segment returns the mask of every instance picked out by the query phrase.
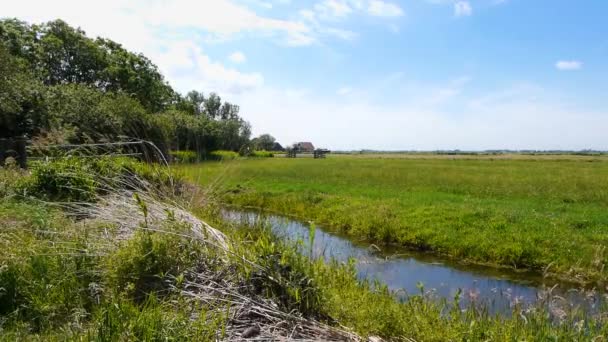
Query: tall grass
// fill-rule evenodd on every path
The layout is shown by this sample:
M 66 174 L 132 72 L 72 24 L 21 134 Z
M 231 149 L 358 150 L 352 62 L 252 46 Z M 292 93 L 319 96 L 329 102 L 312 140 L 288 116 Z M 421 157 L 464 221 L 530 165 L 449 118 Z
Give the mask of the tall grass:
M 0 333 L 1 339 L 114 340 L 230 340 L 243 336 L 249 327 L 256 326 L 259 330 L 250 336 L 271 339 L 292 336 L 298 338 L 343 339 L 348 336 L 358 339 L 356 335 L 314 320 L 316 316 L 309 292 L 312 288 L 302 274 L 271 270 L 246 258 L 247 242 L 228 242 L 225 236 L 179 206 L 178 202 L 187 198 L 156 191 L 165 179 L 159 176 L 143 183 L 148 166 L 141 165 L 143 172 L 128 175 L 115 169 L 97 169 L 96 161 L 67 159 L 37 165 L 30 175 L 23 174 L 18 186 L 9 190 L 0 205 L 0 225 L 7 228 L 0 231 Z M 52 181 L 51 187 L 41 187 L 40 176 Z
M 357 280 L 353 264 L 325 263 L 300 254 L 297 246 L 279 241 L 262 221 L 252 227 L 223 223 L 217 206 L 197 207 L 197 214 L 222 230 L 218 232 L 179 205 L 184 193 L 161 201 L 151 189 L 159 188 L 150 184 L 133 189 L 118 181 L 114 192 L 108 192 L 109 186 L 95 187 L 96 196 L 90 201 L 49 202 L 43 190 L 26 192 L 33 196 L 26 198 L 10 189 L 0 205 L 0 283 L 0 340 L 235 340 L 251 333 L 253 338 L 279 339 L 362 340 L 361 336 L 378 335 L 390 340 L 588 340 L 606 335 L 605 315 L 586 316 L 574 309 L 558 312 L 548 312 L 541 308 L 522 310 L 516 306 L 511 317 L 492 317 L 483 308 L 471 307 L 463 312 L 449 302 L 432 300 L 423 292 L 402 303 L 382 284 Z M 78 169 L 58 176 L 78 175 Z M 0 170 L 0 180 L 8 178 Z M 63 197 L 72 193 L 59 191 Z M 125 196 L 135 191 L 138 196 Z
M 608 162 L 595 160 L 474 160 L 418 159 L 374 159 L 342 156 L 323 160 L 292 159 L 244 160 L 230 166 L 228 173 L 223 165 L 211 163 L 182 168 L 187 177 L 204 185 L 221 176 L 224 188 L 217 191 L 219 202 L 259 208 L 314 221 L 355 237 L 368 239 L 376 243 L 396 243 L 419 249 L 432 251 L 468 261 L 544 271 L 559 277 L 585 282 L 608 279 L 607 256 L 601 247 L 608 243 L 608 183 L 604 181 L 608 170 Z

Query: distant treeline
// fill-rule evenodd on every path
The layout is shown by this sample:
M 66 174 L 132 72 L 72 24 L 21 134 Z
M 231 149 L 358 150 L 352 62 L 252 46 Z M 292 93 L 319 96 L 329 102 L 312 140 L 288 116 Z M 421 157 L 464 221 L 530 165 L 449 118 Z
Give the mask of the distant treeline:
M 0 138 L 21 136 L 56 143 L 81 143 L 119 140 L 128 137 L 151 140 L 164 150 L 192 150 L 204 153 L 214 150 L 242 150 L 250 144 L 251 127 L 239 114 L 239 106 L 221 100 L 217 94 L 192 91 L 185 95 L 177 93 L 168 83 L 155 65 L 143 55 L 130 52 L 114 41 L 102 38 L 92 39 L 87 37 L 83 31 L 58 20 L 39 25 L 33 25 L 14 19 L 0 20 Z
M 411 150 L 353 150 L 349 151 L 345 150 L 332 151 L 335 154 L 426 154 L 449 155 L 492 155 L 511 154 L 534 155 L 601 155 L 608 154 L 608 151 L 592 150 L 494 150 L 472 151 L 450 150 L 435 150 L 431 151 Z

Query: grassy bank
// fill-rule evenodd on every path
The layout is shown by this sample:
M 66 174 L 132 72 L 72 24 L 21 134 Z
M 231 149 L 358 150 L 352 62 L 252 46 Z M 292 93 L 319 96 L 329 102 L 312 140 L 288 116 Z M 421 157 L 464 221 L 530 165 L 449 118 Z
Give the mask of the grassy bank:
M 226 163 L 212 163 L 187 166 L 181 170 L 192 180 L 214 188 L 217 201 L 244 206 L 251 206 L 316 221 L 355 237 L 368 239 L 375 242 L 396 243 L 476 262 L 541 270 L 561 277 L 583 281 L 607 280 L 608 272 L 604 266 L 608 260 L 604 246 L 608 244 L 608 188 L 608 163 L 601 158 L 588 157 L 581 159 L 562 158 L 517 160 L 461 159 L 438 159 L 372 158 L 340 156 L 322 160 L 300 159 L 249 160 Z
M 0 340 L 78 340 L 83 341 L 154 340 L 202 341 L 241 338 L 251 327 L 259 330 L 251 336 L 295 337 L 324 340 L 344 340 L 375 335 L 390 340 L 444 341 L 449 340 L 589 340 L 607 334 L 604 315 L 587 316 L 549 296 L 536 308 L 523 310 L 515 304 L 512 317 L 492 317 L 481 307 L 472 306 L 463 312 L 450 302 L 430 300 L 424 292 L 401 304 L 384 285 L 358 281 L 353 265 L 312 261 L 273 236 L 262 222 L 252 227 L 222 221 L 218 206 L 200 206 L 208 191 L 185 186 L 173 176 L 170 183 L 181 191 L 165 192 L 167 171 L 123 160 L 109 168 L 106 163 L 71 160 L 39 165 L 30 173 L 0 170 Z M 218 230 L 206 226 L 197 217 L 203 218 Z M 105 177 L 118 182 L 99 182 Z M 195 216 L 180 208 L 191 208 Z M 553 308 L 547 312 L 542 305 Z

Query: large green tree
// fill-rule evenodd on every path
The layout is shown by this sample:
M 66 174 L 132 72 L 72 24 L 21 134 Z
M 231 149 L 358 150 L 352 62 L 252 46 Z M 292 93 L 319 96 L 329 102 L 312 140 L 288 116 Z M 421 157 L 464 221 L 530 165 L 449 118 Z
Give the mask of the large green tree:
M 40 128 L 47 126 L 47 112 L 44 97 L 44 88 L 41 83 L 31 76 L 27 69 L 19 59 L 12 56 L 5 47 L 0 44 L 0 138 L 4 137 L 31 136 L 39 132 Z
M 263 150 L 270 151 L 274 149 L 275 144 L 276 140 L 272 135 L 268 134 L 263 134 L 258 137 L 252 139 L 252 145 L 255 150 Z
M 13 19 L 0 20 L 0 43 L 4 44 L 14 56 L 23 59 L 45 85 L 54 85 L 72 83 L 80 83 L 106 91 L 123 92 L 137 99 L 148 111 L 157 112 L 163 110 L 177 100 L 177 95 L 164 79 L 156 66 L 143 55 L 130 52 L 117 43 L 107 39 L 92 39 L 87 37 L 84 31 L 72 27 L 63 21 L 57 20 L 40 25 L 32 25 Z
M 251 127 L 240 115 L 239 106 L 223 101 L 220 96 L 212 92 L 207 96 L 198 91 L 192 91 L 183 96 L 173 91 L 155 65 L 143 55 L 130 52 L 117 43 L 103 38 L 91 39 L 81 30 L 70 26 L 60 19 L 39 25 L 33 25 L 14 19 L 2 19 L 0 25 L 0 135 L 10 137 L 20 135 L 34 136 L 46 132 L 58 133 L 62 140 L 76 143 L 118 140 L 124 136 L 151 140 L 163 150 L 178 149 L 196 150 L 202 153 L 218 149 L 238 151 L 249 144 Z

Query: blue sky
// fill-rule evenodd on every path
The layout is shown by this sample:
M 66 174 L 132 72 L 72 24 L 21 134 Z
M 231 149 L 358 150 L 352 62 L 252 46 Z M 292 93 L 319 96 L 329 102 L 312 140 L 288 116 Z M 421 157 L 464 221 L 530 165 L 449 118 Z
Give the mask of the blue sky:
M 129 49 L 145 53 L 157 64 L 174 87 L 184 92 L 193 88 L 205 92 L 216 91 L 226 99 L 241 105 L 243 116 L 252 123 L 255 134 L 271 133 L 283 144 L 304 140 L 333 149 L 500 149 L 608 149 L 608 1 L 490 0 L 318 0 L 306 1 L 284 0 L 168 0 L 46 1 L 22 0 L 0 4 L 0 15 L 36 22 L 60 18 L 83 29 L 91 36 L 106 36 L 123 44 Z

